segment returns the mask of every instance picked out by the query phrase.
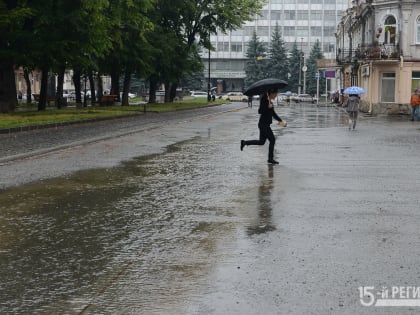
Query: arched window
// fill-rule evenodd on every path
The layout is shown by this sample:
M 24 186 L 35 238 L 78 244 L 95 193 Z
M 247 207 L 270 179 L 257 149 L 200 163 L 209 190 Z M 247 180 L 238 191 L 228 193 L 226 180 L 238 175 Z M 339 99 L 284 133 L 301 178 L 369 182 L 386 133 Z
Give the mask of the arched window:
M 418 43 L 419 45 L 420 41 L 420 16 L 418 16 L 416 22 L 416 43 Z
M 396 20 L 394 16 L 390 15 L 385 19 L 384 28 L 385 33 L 384 36 L 384 44 L 395 44 L 396 42 L 396 33 L 397 35 L 396 26 Z

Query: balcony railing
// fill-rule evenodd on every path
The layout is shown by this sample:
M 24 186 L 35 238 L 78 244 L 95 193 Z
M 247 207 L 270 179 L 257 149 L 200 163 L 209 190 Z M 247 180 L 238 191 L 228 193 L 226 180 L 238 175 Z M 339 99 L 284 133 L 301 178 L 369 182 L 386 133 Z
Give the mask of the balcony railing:
M 360 46 L 355 49 L 351 50 L 347 49 L 340 49 L 337 53 L 337 64 L 350 64 L 356 61 L 386 60 L 399 60 L 400 56 L 397 46 L 392 44 L 384 44 L 382 45 L 366 45 Z

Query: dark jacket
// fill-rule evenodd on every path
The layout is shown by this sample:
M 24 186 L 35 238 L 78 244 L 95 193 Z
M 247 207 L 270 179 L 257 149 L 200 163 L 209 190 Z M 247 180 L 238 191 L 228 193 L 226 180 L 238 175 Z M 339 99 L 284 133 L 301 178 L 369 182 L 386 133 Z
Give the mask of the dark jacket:
M 344 103 L 344 107 L 347 107 L 347 112 L 357 112 L 358 110 L 360 100 L 358 96 L 354 95 L 350 95 L 352 96 L 349 96 L 345 104 Z
M 260 104 L 258 112 L 261 115 L 259 120 L 259 124 L 269 125 L 272 123 L 272 119 L 273 117 L 278 121 L 282 121 L 282 119 L 275 113 L 274 108 L 275 107 L 270 108 L 268 107 L 270 103 L 267 97 L 262 97 L 260 101 Z

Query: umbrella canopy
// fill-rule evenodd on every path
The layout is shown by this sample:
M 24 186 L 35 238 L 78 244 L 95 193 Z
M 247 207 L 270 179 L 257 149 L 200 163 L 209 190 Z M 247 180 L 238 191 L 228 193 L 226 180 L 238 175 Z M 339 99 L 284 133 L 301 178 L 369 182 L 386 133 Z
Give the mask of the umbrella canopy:
M 292 94 L 292 92 L 290 91 L 288 91 L 284 94 L 287 96 L 291 96 Z
M 360 94 L 364 94 L 365 92 L 366 91 L 362 88 L 357 86 L 351 86 L 347 88 L 342 92 L 345 94 L 356 94 L 356 95 Z
M 269 89 L 274 89 L 278 90 L 278 89 L 286 87 L 288 85 L 285 81 L 278 79 L 272 78 L 268 78 L 270 79 L 266 79 L 260 80 L 254 83 L 245 90 L 244 94 L 248 96 L 259 95 L 266 93 Z

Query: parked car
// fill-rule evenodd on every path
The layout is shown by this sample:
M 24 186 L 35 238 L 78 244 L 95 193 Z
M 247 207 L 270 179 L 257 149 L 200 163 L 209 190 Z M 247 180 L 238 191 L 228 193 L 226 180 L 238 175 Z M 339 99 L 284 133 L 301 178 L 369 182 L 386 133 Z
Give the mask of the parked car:
M 302 102 L 308 102 L 313 104 L 316 103 L 316 97 L 314 97 L 309 94 L 298 94 L 300 95 L 292 96 L 291 99 L 295 102 L 297 103 Z
M 222 96 L 222 99 L 232 101 L 236 101 L 247 102 L 248 98 L 249 97 L 240 92 L 230 92 Z
M 129 91 L 128 96 L 129 99 L 137 97 L 136 96 L 136 94 L 134 93 L 130 93 Z M 122 98 L 122 96 L 123 92 L 120 92 L 120 98 Z
M 207 98 L 208 94 L 207 92 L 203 91 L 192 91 L 191 94 L 192 97 L 195 98 Z

